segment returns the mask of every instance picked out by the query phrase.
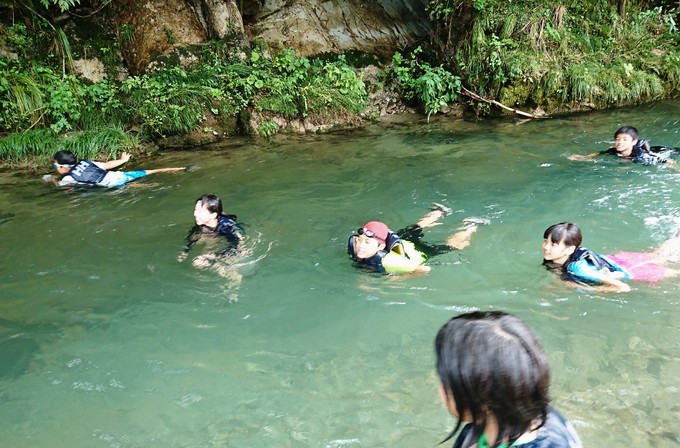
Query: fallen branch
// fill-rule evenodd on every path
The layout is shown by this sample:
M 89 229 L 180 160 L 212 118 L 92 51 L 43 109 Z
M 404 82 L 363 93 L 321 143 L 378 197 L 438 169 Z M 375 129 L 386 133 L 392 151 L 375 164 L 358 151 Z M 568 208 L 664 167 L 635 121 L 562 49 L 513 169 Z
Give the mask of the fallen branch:
M 522 111 L 505 105 L 495 100 L 485 98 L 475 93 L 470 91 L 464 87 L 461 87 L 461 89 L 458 93 L 469 97 L 477 101 L 484 102 L 490 104 L 492 104 L 519 115 L 527 117 L 537 119 L 542 118 L 546 118 L 549 116 L 541 116 Z

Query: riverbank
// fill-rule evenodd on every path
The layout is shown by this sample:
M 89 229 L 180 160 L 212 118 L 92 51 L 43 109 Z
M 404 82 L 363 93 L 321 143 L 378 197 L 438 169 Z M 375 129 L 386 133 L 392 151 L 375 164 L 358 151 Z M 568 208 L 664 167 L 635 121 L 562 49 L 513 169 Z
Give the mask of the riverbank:
M 277 133 L 320 133 L 355 128 L 390 114 L 413 114 L 488 117 L 510 114 L 539 117 L 642 104 L 678 95 L 680 84 L 680 38 L 676 28 L 677 10 L 635 1 L 614 5 L 607 1 L 525 4 L 457 1 L 450 4 L 434 0 L 419 8 L 428 10 L 433 25 L 428 27 L 419 15 L 419 35 L 412 27 L 399 48 L 394 41 L 380 51 L 368 32 L 350 48 L 320 48 L 307 57 L 298 42 L 290 41 L 291 49 L 278 49 L 270 28 L 258 28 L 270 41 L 249 34 L 249 21 L 265 20 L 263 11 L 232 9 L 231 14 L 243 15 L 244 25 L 218 37 L 190 43 L 189 33 L 175 28 L 176 22 L 160 23 L 166 38 L 156 43 L 158 33 L 145 34 L 130 23 L 120 23 L 120 13 L 152 14 L 132 4 L 98 10 L 85 1 L 77 14 L 57 14 L 53 6 L 39 12 L 16 5 L 0 26 L 0 103 L 0 160 L 7 165 L 31 165 L 34 159 L 46 164 L 56 147 L 72 150 L 80 158 L 111 158 L 123 150 L 149 154 L 156 150 L 203 146 L 240 135 L 266 139 Z M 393 20 L 405 20 L 402 13 L 414 4 L 404 0 Z

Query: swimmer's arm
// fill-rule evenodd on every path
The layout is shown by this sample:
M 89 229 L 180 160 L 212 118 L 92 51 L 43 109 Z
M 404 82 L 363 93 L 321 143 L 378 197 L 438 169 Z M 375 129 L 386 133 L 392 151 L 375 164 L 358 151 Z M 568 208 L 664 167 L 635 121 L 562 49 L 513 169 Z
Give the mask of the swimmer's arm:
M 194 226 L 189 232 L 186 237 L 187 244 L 177 258 L 178 262 L 183 262 L 187 257 L 191 249 L 195 243 L 199 240 L 200 236 L 200 229 L 198 226 Z
M 576 161 L 589 161 L 602 154 L 602 153 L 603 152 L 599 151 L 598 152 L 594 152 L 586 155 L 577 154 L 573 154 L 567 157 L 569 160 Z
M 627 284 L 619 281 L 619 285 L 614 284 L 610 284 L 596 285 L 591 287 L 593 292 L 616 293 L 623 293 L 631 291 L 631 287 Z
M 222 250 L 215 252 L 216 257 L 220 257 L 232 254 L 238 251 L 240 245 L 243 239 L 243 235 L 238 228 L 234 227 L 229 233 L 222 234 L 229 244 Z
M 612 276 L 608 276 L 604 278 L 603 277 L 602 282 L 603 283 L 602 287 L 607 289 L 607 291 L 616 292 L 629 292 L 631 289 L 630 285 Z
M 106 170 L 110 170 L 118 167 L 126 163 L 130 159 L 131 155 L 127 152 L 123 152 L 120 159 L 113 160 L 105 162 L 99 162 L 100 167 Z
M 616 293 L 629 292 L 631 289 L 629 285 L 621 281 L 611 278 L 606 279 L 602 279 L 601 284 L 595 285 L 587 285 L 568 280 L 564 282 L 572 288 L 595 292 L 612 293 Z
M 414 271 L 408 273 L 402 274 L 389 274 L 389 278 L 393 280 L 404 280 L 425 275 L 431 271 L 431 267 L 424 265 L 418 265 Z
M 430 272 L 432 267 L 424 265 L 420 265 L 415 269 L 414 274 L 425 274 Z
M 428 273 L 431 269 L 429 266 L 422 265 L 420 260 L 410 259 L 402 255 L 391 252 L 390 251 L 382 260 L 383 267 L 388 274 L 401 274 L 420 275 Z
M 46 182 L 51 183 L 57 186 L 60 186 L 60 182 L 58 178 L 55 176 L 51 174 L 46 174 L 42 176 L 42 180 Z
M 60 180 L 55 179 L 56 185 L 61 186 L 67 186 L 80 184 L 70 175 L 66 175 L 59 179 Z
M 192 264 L 195 267 L 199 269 L 203 269 L 211 266 L 215 264 L 217 260 L 217 256 L 214 254 L 203 254 L 205 255 L 200 255 L 193 259 Z

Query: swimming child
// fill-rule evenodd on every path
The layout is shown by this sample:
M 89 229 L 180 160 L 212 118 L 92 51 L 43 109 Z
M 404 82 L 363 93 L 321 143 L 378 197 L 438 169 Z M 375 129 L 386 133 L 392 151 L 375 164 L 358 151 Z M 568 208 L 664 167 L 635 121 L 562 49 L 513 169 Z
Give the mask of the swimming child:
M 678 261 L 680 253 L 680 235 L 675 236 L 662 244 L 652 252 L 622 252 L 612 255 L 597 254 L 582 246 L 582 232 L 575 223 L 563 222 L 548 227 L 544 232 L 543 249 L 543 263 L 549 270 L 558 271 L 567 283 L 572 286 L 599 292 L 630 292 L 630 286 L 623 280 L 657 282 L 665 278 L 679 275 L 680 271 L 665 266 L 669 263 Z
M 387 274 L 402 273 L 428 273 L 432 267 L 424 265 L 429 257 L 455 250 L 461 250 L 469 245 L 472 236 L 481 224 L 488 224 L 488 220 L 473 218 L 465 219 L 463 229 L 449 236 L 445 245 L 431 245 L 422 241 L 423 229 L 437 225 L 442 217 L 451 213 L 450 208 L 435 203 L 432 210 L 417 222 L 395 233 L 389 229 L 385 223 L 378 221 L 372 221 L 359 228 L 356 235 L 350 235 L 348 242 L 348 255 L 361 267 Z
M 64 176 L 56 183 L 61 186 L 83 184 L 97 185 L 110 188 L 122 186 L 131 181 L 154 173 L 180 171 L 186 171 L 188 167 L 166 168 L 148 170 L 126 171 L 109 171 L 124 164 L 130 159 L 131 155 L 127 152 L 123 152 L 120 159 L 103 162 L 96 162 L 89 160 L 83 160 L 77 161 L 75 155 L 70 151 L 63 150 L 55 153 L 53 163 L 54 167 L 58 173 Z
M 666 163 L 673 166 L 675 162 L 669 158 L 674 149 L 662 146 L 652 146 L 645 140 L 639 138 L 636 128 L 629 126 L 624 126 L 616 130 L 614 137 L 615 146 L 606 150 L 596 152 L 586 155 L 572 155 L 568 157 L 571 160 L 580 161 L 592 159 L 603 154 L 613 155 L 622 159 L 649 165 L 661 163 Z
M 200 269 L 212 266 L 222 258 L 237 254 L 239 245 L 243 238 L 243 230 L 240 224 L 236 222 L 237 216 L 223 214 L 223 205 L 221 199 L 213 194 L 205 194 L 196 199 L 194 213 L 195 224 L 189 232 L 186 238 L 187 244 L 178 257 L 178 261 L 184 261 L 192 248 L 199 240 L 206 239 L 210 245 L 219 245 L 220 249 L 214 252 L 200 255 L 192 259 L 192 264 Z
M 536 336 L 528 326 L 515 316 L 499 311 L 477 312 L 458 315 L 448 321 L 439 331 L 435 340 L 436 368 L 439 380 L 439 397 L 453 417 L 458 420 L 454 429 L 444 441 L 450 440 L 462 428 L 452 448 L 506 448 L 510 446 L 524 448 L 581 448 L 582 444 L 572 425 L 556 410 L 551 406 L 549 393 L 550 373 L 548 360 Z

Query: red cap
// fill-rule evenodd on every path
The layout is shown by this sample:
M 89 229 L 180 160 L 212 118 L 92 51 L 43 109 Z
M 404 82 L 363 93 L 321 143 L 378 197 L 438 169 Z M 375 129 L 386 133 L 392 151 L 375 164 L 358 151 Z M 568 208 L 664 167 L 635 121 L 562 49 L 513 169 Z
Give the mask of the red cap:
M 378 221 L 372 221 L 367 223 L 363 227 L 363 229 L 373 232 L 376 238 L 380 240 L 385 243 L 388 235 L 388 231 L 389 231 L 388 227 L 385 223 Z

